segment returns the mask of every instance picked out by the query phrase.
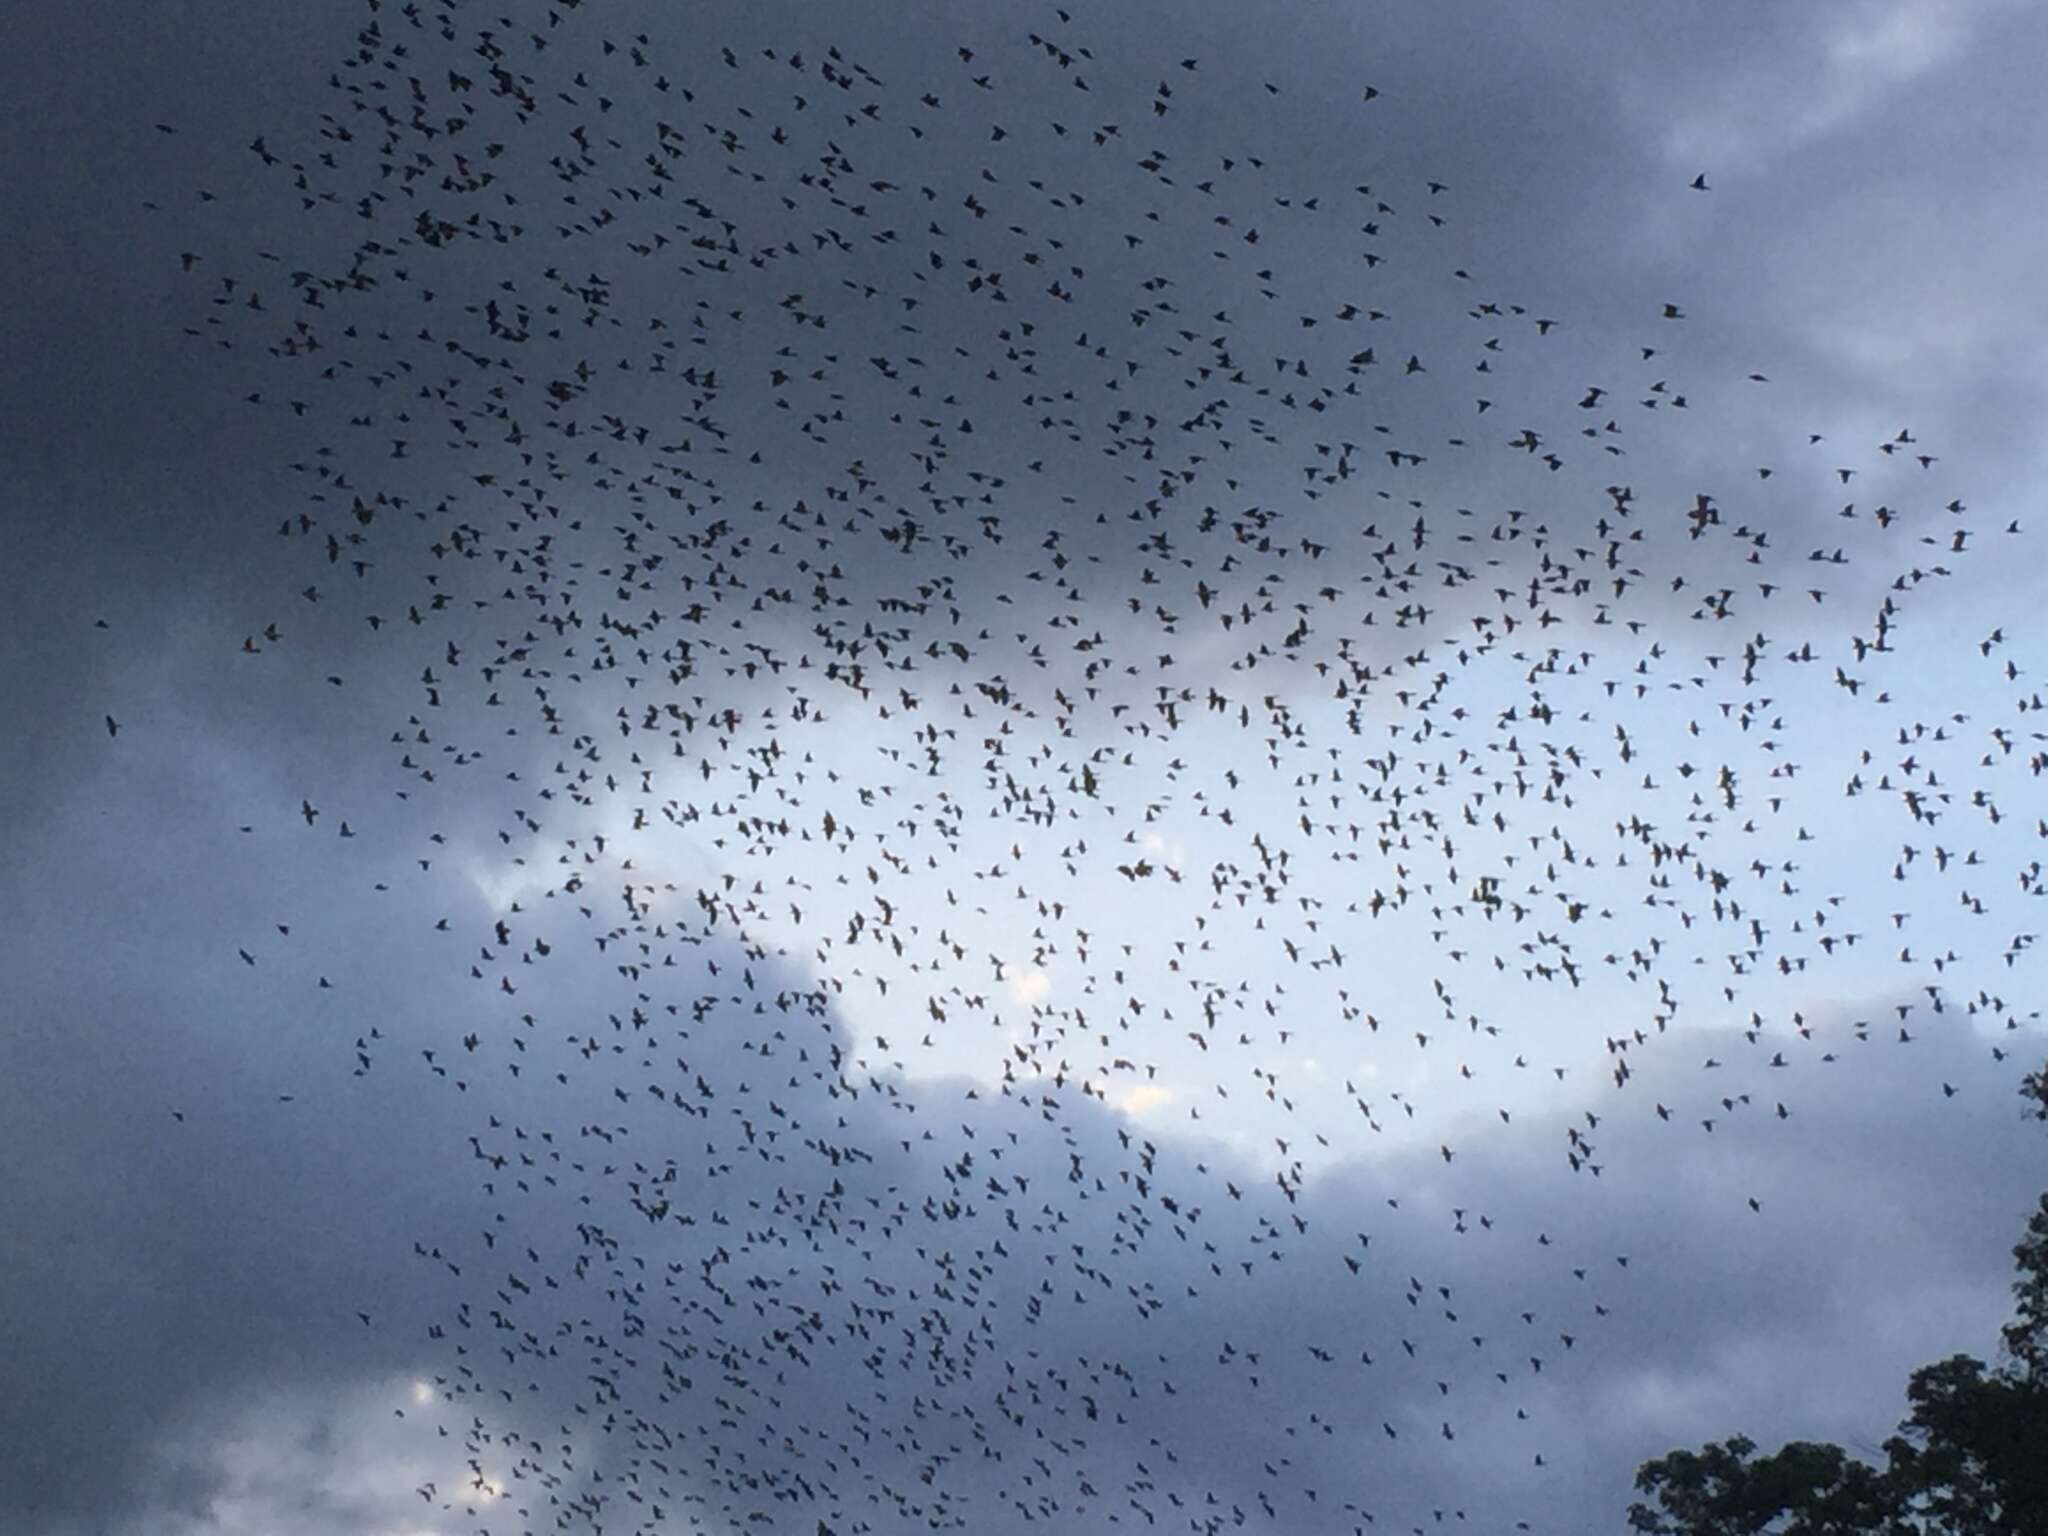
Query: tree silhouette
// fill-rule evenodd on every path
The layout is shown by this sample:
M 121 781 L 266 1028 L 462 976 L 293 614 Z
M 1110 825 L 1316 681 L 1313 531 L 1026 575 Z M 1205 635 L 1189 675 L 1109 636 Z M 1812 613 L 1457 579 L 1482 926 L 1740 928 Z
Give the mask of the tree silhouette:
M 2048 1194 L 2043 1194 L 2016 1248 L 2015 1315 L 2002 1331 L 2004 1361 L 1994 1368 L 1964 1353 L 1916 1369 L 1905 1390 L 1911 1412 L 1884 1446 L 1885 1466 L 1873 1466 L 1830 1444 L 1794 1440 L 1770 1455 L 1756 1456 L 1756 1443 L 1739 1435 L 1695 1451 L 1679 1450 L 1641 1464 L 1634 1486 L 1653 1503 L 1635 1502 L 1628 1511 L 1630 1530 L 1657 1536 L 2048 1536 Z M 2031 1118 L 2048 1122 L 2048 1067 L 2022 1083 Z
M 1830 1444 L 1794 1441 L 1768 1456 L 1753 1459 L 1756 1444 L 1740 1434 L 1696 1452 L 1680 1450 L 1644 1464 L 1636 1477 L 1637 1490 L 1655 1496 L 1659 1508 L 1634 1503 L 1629 1512 L 1631 1530 L 1668 1536 L 1847 1536 L 1851 1533 L 1902 1533 L 1912 1528 L 1896 1520 L 1897 1500 L 1886 1474 Z

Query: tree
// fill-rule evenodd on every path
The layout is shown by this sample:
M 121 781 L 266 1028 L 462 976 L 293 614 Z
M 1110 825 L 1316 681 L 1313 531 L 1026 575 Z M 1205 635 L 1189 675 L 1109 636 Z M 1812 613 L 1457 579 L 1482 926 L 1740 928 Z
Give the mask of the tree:
M 2007 1353 L 2034 1383 L 2048 1385 L 2048 1194 L 2044 1194 L 2030 1221 L 2025 1235 L 2013 1251 L 2021 1274 L 2014 1285 L 2016 1305 L 2014 1320 L 2004 1327 L 2003 1336 Z
M 2013 1251 L 2020 1275 L 2014 1286 L 2016 1305 L 2014 1319 L 2003 1329 L 2003 1339 L 2009 1359 L 2038 1387 L 2048 1388 L 2048 1194 L 2043 1195 L 2029 1222 L 2026 1233 Z M 2022 1083 L 2022 1095 L 2030 1101 L 2029 1117 L 2048 1123 L 2048 1066 L 2029 1075 Z
M 1875 1467 L 1830 1444 L 1794 1441 L 1769 1456 L 1754 1457 L 1755 1443 L 1739 1435 L 1696 1452 L 1679 1450 L 1641 1464 L 1634 1486 L 1656 1502 L 1630 1505 L 1630 1529 L 1655 1536 L 2048 1536 L 2048 1194 L 2043 1195 L 2016 1248 L 2015 1315 L 2002 1331 L 2004 1361 L 1994 1369 L 1964 1353 L 1918 1368 L 1907 1383 L 1909 1414 L 1883 1448 L 1887 1463 Z M 2048 1123 L 2048 1067 L 2027 1077 L 2022 1086 L 2031 1117 Z
M 1965 1354 L 1917 1369 L 1908 1386 L 1911 1415 L 1884 1447 L 1888 1460 L 1886 1475 L 1901 1507 L 1923 1521 L 1921 1528 L 1964 1536 L 2048 1536 L 2048 1394 L 2017 1370 L 1988 1371 L 1983 1363 Z
M 1695 1453 L 1681 1450 L 1644 1464 L 1636 1478 L 1637 1490 L 1656 1496 L 1660 1509 L 1637 1503 L 1629 1511 L 1630 1529 L 1652 1536 L 1903 1536 L 1913 1529 L 1897 1518 L 1897 1501 L 1883 1473 L 1830 1444 L 1794 1441 L 1769 1456 L 1752 1459 L 1755 1443 L 1739 1435 Z

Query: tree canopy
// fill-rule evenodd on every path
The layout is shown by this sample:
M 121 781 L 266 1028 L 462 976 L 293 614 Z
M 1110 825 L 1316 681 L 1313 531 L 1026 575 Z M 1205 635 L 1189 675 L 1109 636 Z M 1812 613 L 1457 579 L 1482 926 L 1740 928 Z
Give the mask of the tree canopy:
M 1861 1461 L 1837 1445 L 1795 1440 L 1767 1455 L 1741 1434 L 1696 1450 L 1677 1450 L 1641 1465 L 1634 1486 L 1647 1499 L 1629 1507 L 1629 1529 L 1650 1536 L 2048 1536 L 2048 1194 L 2042 1195 L 2016 1248 L 2015 1314 L 2002 1330 L 2002 1359 L 1995 1367 L 1963 1353 L 1918 1368 L 1907 1384 L 1908 1415 L 1883 1445 L 1884 1465 Z M 2048 1122 L 2048 1067 L 2023 1082 L 2031 1117 Z

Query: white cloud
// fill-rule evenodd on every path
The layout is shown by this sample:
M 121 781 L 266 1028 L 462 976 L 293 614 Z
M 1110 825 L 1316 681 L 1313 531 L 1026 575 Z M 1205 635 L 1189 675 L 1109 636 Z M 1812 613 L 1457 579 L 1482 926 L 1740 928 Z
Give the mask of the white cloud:
M 1146 1083 L 1133 1086 L 1120 1092 L 1112 1099 L 1112 1103 L 1120 1110 L 1134 1118 L 1141 1118 L 1148 1111 L 1170 1102 L 1174 1096 L 1170 1089 L 1154 1083 Z
M 1052 988 L 1051 978 L 1043 969 L 1032 967 L 1009 976 L 1004 983 L 1013 1001 L 1026 1006 L 1036 1003 L 1048 995 Z
M 1735 62 L 1717 57 L 1712 78 L 1697 74 L 1678 83 L 1686 106 L 1673 118 L 1670 94 L 1642 93 L 1639 106 L 1665 124 L 1660 141 L 1673 166 L 1735 172 L 1760 168 L 1795 150 L 1843 130 L 1882 107 L 1895 93 L 1963 57 L 1985 13 L 2005 7 L 2003 0 L 1860 0 L 1853 4 L 1797 8 L 1782 19 L 1791 31 L 1759 26 Z

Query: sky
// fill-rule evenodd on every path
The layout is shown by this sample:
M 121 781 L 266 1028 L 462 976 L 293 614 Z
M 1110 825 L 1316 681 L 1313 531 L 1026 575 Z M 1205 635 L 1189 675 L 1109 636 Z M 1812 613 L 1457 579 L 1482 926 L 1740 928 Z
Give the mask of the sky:
M 6 646 L 0 1072 L 0 1528 L 52 1535 L 501 1532 L 1619 1529 L 1640 1461 L 1735 1433 L 1876 1450 L 1919 1363 L 1997 1348 L 2015 1242 L 2048 1161 L 2015 1091 L 2048 1051 L 2038 1010 L 2040 520 L 2048 230 L 2033 209 L 2048 28 L 2010 0 L 1728 6 L 816 6 L 98 4 L 30 19 L 0 68 L 32 131 L 0 143 L 8 235 Z

